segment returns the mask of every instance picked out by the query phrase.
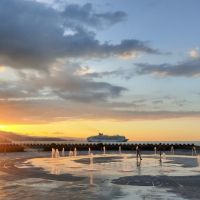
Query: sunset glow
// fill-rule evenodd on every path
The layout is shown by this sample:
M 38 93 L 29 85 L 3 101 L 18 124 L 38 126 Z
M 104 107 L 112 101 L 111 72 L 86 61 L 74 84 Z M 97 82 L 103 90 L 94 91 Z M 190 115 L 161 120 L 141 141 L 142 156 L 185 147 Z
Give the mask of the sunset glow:
M 152 120 L 146 121 L 142 120 L 130 121 L 124 121 L 102 120 L 97 121 L 93 120 L 78 120 L 57 122 L 48 124 L 14 124 L 1 126 L 1 130 L 14 132 L 19 133 L 24 133 L 28 135 L 40 136 L 57 137 L 73 137 L 84 138 L 93 135 L 95 135 L 99 132 L 104 132 L 110 135 L 117 134 L 123 134 L 132 141 L 191 141 L 200 140 L 199 132 L 200 128 L 196 126 L 198 119 L 169 119 L 167 120 Z
M 36 0 L 27 1 L 23 0 L 16 0 L 8 1 L 4 0 L 0 3 L 2 8 L 0 16 L 2 24 L 0 30 L 0 130 L 33 136 L 70 137 L 84 138 L 102 132 L 110 135 L 117 134 L 124 135 L 132 141 L 186 141 L 200 140 L 200 128 L 199 124 L 200 114 L 200 75 L 200 59 L 199 40 L 200 30 L 197 26 L 199 17 L 199 11 L 196 6 L 189 1 L 149 1 L 111 1 L 104 0 L 100 2 L 95 0 L 72 1 Z M 179 10 L 180 2 L 183 7 Z

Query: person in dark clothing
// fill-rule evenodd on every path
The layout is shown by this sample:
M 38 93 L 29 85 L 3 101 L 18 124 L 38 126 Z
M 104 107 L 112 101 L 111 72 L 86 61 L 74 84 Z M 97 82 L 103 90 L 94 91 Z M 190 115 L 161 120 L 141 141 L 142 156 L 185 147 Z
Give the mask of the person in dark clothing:
M 136 157 L 138 161 L 138 159 L 139 157 L 141 162 L 142 159 L 140 149 L 138 145 L 136 147 Z
M 160 160 L 160 164 L 162 161 L 162 144 L 160 142 L 159 146 L 159 150 Z
M 192 150 L 192 156 L 197 155 L 196 147 L 193 145 Z

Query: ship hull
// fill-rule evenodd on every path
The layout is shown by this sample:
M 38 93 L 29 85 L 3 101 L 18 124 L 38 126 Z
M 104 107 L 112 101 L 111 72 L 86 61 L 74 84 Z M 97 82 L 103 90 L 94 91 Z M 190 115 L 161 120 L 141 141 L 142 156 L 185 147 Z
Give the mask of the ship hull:
M 97 136 L 94 136 L 87 138 L 87 141 L 90 142 L 95 142 L 99 143 L 106 142 L 127 142 L 128 140 L 126 137 L 117 135 L 115 136 L 109 136 L 101 134 Z
M 89 142 L 100 142 L 98 143 L 107 142 L 127 142 L 128 140 L 129 139 L 123 140 L 98 140 L 92 139 L 90 140 L 86 140 Z

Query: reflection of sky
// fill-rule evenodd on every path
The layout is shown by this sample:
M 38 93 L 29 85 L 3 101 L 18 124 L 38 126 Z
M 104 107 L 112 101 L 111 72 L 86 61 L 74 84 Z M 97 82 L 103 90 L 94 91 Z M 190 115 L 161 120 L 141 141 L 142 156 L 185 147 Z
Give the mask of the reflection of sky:
M 73 158 L 74 157 L 62 158 L 35 158 L 28 161 L 29 164 L 30 162 L 33 166 L 38 167 L 43 169 L 47 172 L 58 175 L 61 174 L 67 174 L 69 173 L 74 175 L 83 176 L 88 176 L 89 174 L 89 178 L 92 172 L 96 177 L 106 175 L 107 178 L 120 177 L 124 174 L 127 176 L 132 175 L 132 176 L 143 175 L 147 175 L 156 176 L 160 175 L 175 176 L 190 176 L 199 174 L 199 166 L 193 167 L 186 167 L 182 164 L 177 164 L 173 162 L 174 158 L 178 158 L 185 159 L 187 164 L 187 159 L 191 159 L 191 156 L 166 155 L 166 158 L 163 157 L 162 164 L 159 161 L 159 155 L 153 156 L 144 156 L 143 154 L 143 159 L 139 166 L 137 165 L 136 158 L 130 155 L 121 154 L 122 158 L 116 159 L 113 163 L 112 161 L 104 163 L 105 162 L 95 163 L 95 158 L 94 161 L 93 170 L 89 163 L 85 164 L 75 162 L 75 160 L 83 158 L 87 158 L 89 161 L 90 157 L 88 156 L 81 156 Z M 103 156 L 95 155 L 94 158 L 102 157 Z M 109 155 L 102 155 L 105 157 L 109 157 Z M 114 154 L 111 156 L 119 156 Z M 188 162 L 194 162 L 193 160 Z M 192 157 L 195 159 L 197 157 Z
M 136 158 L 130 155 L 120 154 L 121 158 L 115 160 L 115 161 L 95 163 L 94 159 L 94 167 L 91 172 L 90 163 L 86 164 L 76 163 L 75 160 L 78 159 L 87 158 L 89 161 L 89 156 L 80 156 L 75 158 L 71 157 L 66 158 L 37 158 L 29 160 L 28 163 L 30 163 L 35 167 L 40 167 L 49 173 L 57 175 L 68 174 L 72 174 L 76 176 L 86 177 L 88 182 L 85 183 L 85 179 L 76 185 L 78 186 L 79 184 L 83 186 L 85 184 L 89 186 L 88 191 L 95 191 L 95 195 L 99 195 L 99 191 L 101 187 L 107 188 L 103 194 L 106 195 L 110 192 L 112 197 L 124 200 L 149 198 L 150 197 L 153 199 L 169 199 L 182 200 L 182 197 L 172 192 L 173 191 L 168 189 L 174 187 L 170 184 L 176 184 L 180 191 L 184 188 L 178 181 L 170 182 L 163 185 L 163 181 L 156 181 L 156 179 L 143 179 L 143 184 L 151 184 L 147 186 L 142 186 L 141 180 L 137 180 L 137 175 L 138 177 L 149 176 L 153 176 L 157 177 L 162 176 L 168 176 L 170 181 L 170 176 L 195 176 L 199 174 L 199 166 L 195 167 L 184 167 L 184 165 L 178 164 L 170 162 L 177 158 L 183 159 L 185 163 L 195 162 L 195 158 L 196 157 L 192 157 L 194 160 L 192 161 L 190 156 L 182 156 L 172 155 L 174 156 L 167 155 L 167 159 L 163 159 L 162 165 L 160 164 L 158 156 L 153 156 L 151 157 L 143 155 L 143 159 L 140 166 L 137 167 Z M 112 183 L 112 180 L 118 180 L 118 178 L 132 177 L 136 176 L 134 180 L 135 180 L 133 185 L 129 184 L 130 180 L 126 180 L 127 182 L 122 182 L 122 184 L 117 185 Z M 113 193 L 112 188 L 117 186 L 119 193 Z M 104 157 L 104 158 L 109 157 L 108 153 L 107 155 L 100 155 Z M 118 155 L 113 154 L 111 156 L 120 156 Z M 99 155 L 95 155 L 94 157 L 99 157 Z M 88 190 L 85 188 L 86 192 Z
M 147 183 L 152 185 L 148 186 L 117 184 L 111 183 L 111 180 L 115 180 L 119 177 L 125 177 L 131 175 L 143 175 L 146 173 L 152 175 L 156 175 L 156 170 L 159 175 L 170 175 L 184 176 L 199 175 L 200 169 L 199 167 L 184 167 L 179 164 L 168 163 L 164 161 L 162 166 L 159 165 L 158 158 L 155 158 L 153 154 L 151 159 L 148 155 L 143 157 L 141 168 L 136 168 L 136 159 L 130 154 L 121 154 L 120 156 L 124 157 L 127 156 L 127 159 L 123 158 L 115 161 L 118 162 L 98 163 L 100 164 L 95 163 L 95 169 L 100 166 L 100 170 L 94 172 L 88 171 L 89 167 L 88 164 L 82 164 L 74 162 L 75 159 L 90 158 L 87 156 L 69 157 L 54 159 L 50 158 L 50 153 L 40 154 L 40 156 L 49 156 L 49 158 L 38 158 L 29 160 L 21 163 L 19 160 L 15 162 L 17 168 L 23 168 L 27 165 L 27 168 L 31 168 L 37 166 L 44 168 L 48 172 L 56 175 L 53 180 L 48 179 L 48 175 L 44 178 L 39 177 L 39 178 L 30 177 L 31 173 L 24 173 L 22 177 L 19 178 L 18 170 L 14 171 L 10 174 L 0 172 L 0 179 L 1 183 L 0 188 L 0 198 L 5 199 L 44 199 L 48 197 L 48 199 L 64 199 L 69 195 L 71 200 L 80 199 L 80 200 L 87 199 L 111 199 L 130 200 L 134 199 L 138 200 L 147 199 L 154 199 L 167 200 L 165 199 L 182 200 L 194 196 L 194 191 L 187 188 L 188 182 L 183 186 L 178 184 L 187 181 L 181 178 L 180 183 L 178 177 L 170 179 L 170 177 L 167 179 L 171 185 L 164 183 L 164 185 L 157 187 L 160 182 L 155 184 L 147 178 L 142 180 Z M 178 155 L 173 156 L 167 155 L 167 160 L 175 160 L 179 158 L 187 165 L 192 163 L 193 165 L 199 157 L 184 156 Z M 55 180 L 61 174 L 69 172 L 77 176 L 84 176 L 84 178 L 79 180 L 79 181 L 71 179 L 66 176 L 64 180 Z M 26 154 L 18 155 L 14 153 L 9 154 L 3 156 L 2 159 L 20 158 L 25 158 L 33 155 L 32 153 L 28 156 L 26 151 Z M 124 165 L 133 170 L 132 173 L 117 171 L 123 169 Z M 113 156 L 119 156 L 119 154 L 108 155 L 108 154 L 102 157 Z M 34 173 L 42 169 L 34 168 Z M 73 166 L 81 166 L 81 168 L 70 168 Z M 192 181 L 192 186 L 199 187 Z M 31 162 L 34 166 L 29 165 Z M 34 156 L 38 156 L 37 152 Z M 183 195 L 187 192 L 186 196 Z M 25 169 L 20 169 L 26 171 Z M 198 195 L 198 190 L 196 191 Z

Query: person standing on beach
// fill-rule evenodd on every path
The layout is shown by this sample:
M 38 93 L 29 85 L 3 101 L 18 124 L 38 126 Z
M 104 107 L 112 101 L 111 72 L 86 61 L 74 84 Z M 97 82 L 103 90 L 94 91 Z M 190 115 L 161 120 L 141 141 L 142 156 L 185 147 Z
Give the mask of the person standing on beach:
M 171 154 L 174 155 L 174 148 L 172 144 L 171 149 Z
M 192 151 L 192 156 L 197 155 L 196 148 L 193 144 Z
M 137 161 L 139 157 L 141 162 L 141 159 L 142 161 L 140 149 L 138 145 L 136 147 L 136 155 Z
M 159 146 L 159 150 L 160 160 L 160 164 L 162 161 L 162 144 L 160 142 Z
M 154 153 L 156 156 L 157 152 L 157 147 L 155 145 L 154 149 Z

